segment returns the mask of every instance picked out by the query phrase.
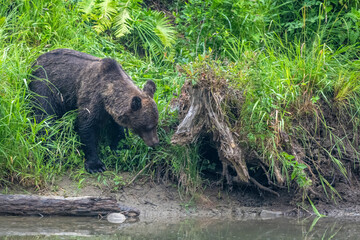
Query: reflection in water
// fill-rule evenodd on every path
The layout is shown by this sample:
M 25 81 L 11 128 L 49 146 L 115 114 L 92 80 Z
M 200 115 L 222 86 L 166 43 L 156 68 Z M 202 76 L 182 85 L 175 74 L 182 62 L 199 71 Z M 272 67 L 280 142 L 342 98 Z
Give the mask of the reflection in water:
M 57 236 L 90 236 L 116 233 L 118 226 L 109 223 L 105 220 L 99 220 L 95 218 L 77 217 L 46 217 L 42 218 L 38 217 L 28 217 L 0 216 L 0 237 L 9 236 Z
M 142 222 L 119 224 L 113 224 L 106 221 L 93 218 L 55 217 L 42 218 L 28 217 L 0 217 L 0 239 L 41 239 L 45 238 L 58 239 L 77 239 L 81 238 L 90 239 L 124 239 L 128 240 L 137 239 L 196 239 L 200 240 L 211 239 L 290 239 L 359 239 L 360 233 L 359 225 L 360 219 L 335 219 L 331 218 L 309 219 L 280 218 L 263 220 L 259 219 L 225 220 L 203 219 L 187 219 L 175 222 L 165 218 L 165 222 L 155 222 L 157 223 Z

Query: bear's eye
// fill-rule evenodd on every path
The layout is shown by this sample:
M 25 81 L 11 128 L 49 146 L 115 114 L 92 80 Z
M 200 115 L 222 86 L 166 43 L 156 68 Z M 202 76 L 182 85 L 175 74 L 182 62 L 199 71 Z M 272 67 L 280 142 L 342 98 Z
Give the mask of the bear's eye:
M 127 118 L 123 116 L 119 116 L 118 119 L 118 121 L 124 123 L 124 124 L 128 123 L 128 119 Z

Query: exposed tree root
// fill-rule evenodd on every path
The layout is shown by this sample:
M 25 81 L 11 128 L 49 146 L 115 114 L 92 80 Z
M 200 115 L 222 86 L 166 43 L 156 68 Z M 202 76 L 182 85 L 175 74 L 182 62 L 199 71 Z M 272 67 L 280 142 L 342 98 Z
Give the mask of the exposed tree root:
M 252 185 L 262 190 L 278 196 L 279 194 L 267 187 L 262 185 L 255 178 L 250 177 L 247 165 L 245 159 L 245 150 L 239 142 L 244 140 L 233 130 L 239 119 L 239 112 L 234 119 L 229 119 L 229 112 L 236 111 L 240 112 L 242 107 L 243 97 L 242 92 L 235 90 L 228 86 L 226 79 L 215 75 L 214 71 L 207 65 L 200 74 L 195 85 L 189 80 L 183 85 L 182 92 L 178 100 L 180 124 L 179 124 L 176 132 L 173 136 L 171 142 L 175 144 L 185 145 L 197 142 L 201 139 L 201 136 L 211 136 L 211 140 L 214 144 L 218 154 L 218 158 L 222 165 L 222 176 L 218 184 L 223 185 L 225 181 L 231 190 L 233 183 L 241 185 Z M 269 166 L 267 162 L 262 162 L 261 158 L 257 157 L 259 166 L 263 167 L 267 178 L 270 186 L 272 182 L 268 173 Z M 273 166 L 276 178 L 281 185 L 285 182 L 277 166 Z M 237 176 L 230 176 L 228 167 L 234 168 Z
M 351 187 L 351 181 L 356 182 L 359 169 L 358 125 L 348 121 L 349 116 L 340 112 L 334 112 L 328 103 L 320 101 L 315 104 L 305 97 L 292 105 L 288 109 L 288 116 L 286 125 L 279 109 L 274 109 L 267 123 L 268 130 L 264 128 L 271 137 L 264 139 L 259 149 L 245 149 L 241 143 L 246 141 L 245 132 L 240 129 L 245 120 L 241 123 L 240 116 L 244 96 L 238 87 L 229 87 L 225 71 L 205 63 L 196 69 L 185 70 L 189 75 L 189 80 L 184 84 L 181 94 L 177 100 L 180 123 L 171 141 L 174 144 L 185 145 L 201 141 L 203 137 L 210 138 L 211 144 L 215 146 L 220 164 L 216 172 L 221 172 L 222 176 L 219 182 L 220 186 L 225 183 L 231 188 L 233 183 L 241 185 L 252 185 L 263 191 L 279 196 L 277 192 L 270 188 L 278 189 L 288 187 L 298 191 L 293 191 L 304 200 L 304 196 L 321 200 L 330 197 L 340 196 L 338 186 L 343 186 L 343 182 Z M 251 177 L 247 168 L 251 169 Z M 236 175 L 231 171 L 233 169 Z
M 275 195 L 279 197 L 280 197 L 279 193 L 276 192 L 272 190 L 271 189 L 264 186 L 257 182 L 254 178 L 250 177 L 250 182 L 251 182 L 255 185 L 260 189 Z
M 184 85 L 182 95 L 190 97 L 189 102 L 185 101 L 180 103 L 180 107 L 181 111 L 186 111 L 186 115 L 180 114 L 182 118 L 175 134 L 174 134 L 171 142 L 174 144 L 181 144 L 183 145 L 196 142 L 203 133 L 211 133 L 213 142 L 215 143 L 219 155 L 219 159 L 223 162 L 225 161 L 230 164 L 235 170 L 240 181 L 246 183 L 249 181 L 249 175 L 244 156 L 244 151 L 238 143 L 231 130 L 227 121 L 226 115 L 221 105 L 227 100 L 226 98 L 232 95 L 228 93 L 232 91 L 224 84 L 218 84 L 218 88 L 214 89 L 210 82 L 217 80 L 208 78 L 194 86 L 189 82 Z

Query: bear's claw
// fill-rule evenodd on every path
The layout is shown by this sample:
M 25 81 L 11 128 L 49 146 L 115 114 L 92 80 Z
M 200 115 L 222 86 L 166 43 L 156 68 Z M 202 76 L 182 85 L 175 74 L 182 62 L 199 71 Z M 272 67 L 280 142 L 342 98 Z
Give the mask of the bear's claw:
M 100 161 L 96 161 L 98 162 L 85 162 L 85 167 L 86 171 L 92 174 L 92 173 L 103 172 L 107 169 L 106 168 L 105 165 Z

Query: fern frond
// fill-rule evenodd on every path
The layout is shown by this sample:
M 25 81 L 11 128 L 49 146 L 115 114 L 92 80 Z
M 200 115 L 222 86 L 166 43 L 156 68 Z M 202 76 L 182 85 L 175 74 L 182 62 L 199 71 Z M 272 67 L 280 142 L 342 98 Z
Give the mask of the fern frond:
M 83 1 L 79 2 L 79 10 L 86 15 L 89 15 L 93 11 L 96 1 L 97 0 L 81 0 Z
M 97 33 L 100 33 L 104 32 L 108 29 L 110 29 L 112 22 L 110 20 L 105 17 L 102 18 L 98 20 L 96 25 L 93 26 L 93 27 Z
M 116 1 L 112 0 L 102 0 L 98 2 L 97 3 L 95 7 L 97 12 L 96 16 L 96 20 L 97 24 L 93 27 L 97 33 L 100 33 L 105 31 L 111 27 L 112 23 L 113 16 L 116 12 Z
M 155 33 L 159 38 L 164 46 L 165 47 L 170 47 L 175 43 L 176 39 L 176 33 L 175 28 L 171 25 L 169 24 L 169 20 L 163 16 L 161 17 L 163 18 L 156 18 L 155 27 L 154 31 Z
M 119 38 L 129 33 L 130 33 L 131 25 L 130 27 L 129 21 L 132 20 L 130 14 L 129 9 L 125 8 L 124 8 L 115 16 L 114 20 L 115 32 L 115 36 Z
M 100 12 L 100 19 L 105 18 L 106 18 L 111 21 L 113 16 L 116 14 L 117 10 L 116 5 L 116 1 L 112 0 L 101 0 L 97 5 L 97 7 Z

